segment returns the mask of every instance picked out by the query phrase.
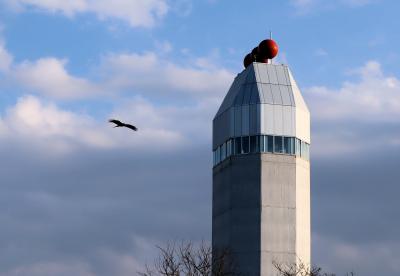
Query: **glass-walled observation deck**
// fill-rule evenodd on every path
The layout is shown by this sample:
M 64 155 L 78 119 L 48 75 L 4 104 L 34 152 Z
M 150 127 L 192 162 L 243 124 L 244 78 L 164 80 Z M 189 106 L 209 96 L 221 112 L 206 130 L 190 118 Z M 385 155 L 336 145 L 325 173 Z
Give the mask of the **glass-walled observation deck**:
M 228 140 L 213 151 L 213 166 L 217 165 L 232 155 L 240 155 L 254 153 L 269 153 L 291 155 L 302 158 L 308 161 L 310 157 L 309 151 L 310 147 L 309 144 L 294 137 L 263 135 L 255 135 L 251 136 L 246 136 L 236 137 Z

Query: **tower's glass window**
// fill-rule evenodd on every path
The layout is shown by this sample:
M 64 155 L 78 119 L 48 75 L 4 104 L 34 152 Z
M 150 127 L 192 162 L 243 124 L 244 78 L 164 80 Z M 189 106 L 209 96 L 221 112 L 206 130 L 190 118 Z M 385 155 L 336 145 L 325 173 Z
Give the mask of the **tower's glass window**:
M 226 157 L 226 143 L 224 143 L 221 147 L 221 160 L 224 160 Z
M 234 154 L 240 154 L 242 153 L 241 138 L 242 137 L 236 137 L 235 140 L 235 150 Z
M 283 137 L 281 136 L 274 136 L 274 152 L 277 153 L 283 153 Z
M 214 166 L 217 165 L 226 159 L 233 155 L 248 154 L 249 152 L 253 153 L 264 152 L 286 154 L 291 155 L 295 155 L 306 160 L 310 160 L 310 146 L 309 144 L 294 137 L 289 137 L 266 135 L 256 135 L 252 136 L 246 136 L 233 138 L 228 140 L 213 151 L 213 162 Z
M 259 141 L 258 136 L 250 136 L 250 152 L 253 153 L 259 152 Z
M 226 145 L 226 155 L 227 157 L 231 156 L 231 140 L 228 140 L 226 143 L 227 147 Z
M 268 152 L 272 153 L 274 148 L 274 145 L 273 136 L 267 135 L 269 136 L 266 136 L 267 152 Z
M 305 154 L 304 159 L 309 160 L 309 144 L 305 143 L 304 144 L 305 149 L 304 152 Z
M 307 142 L 301 141 L 301 157 L 305 159 L 305 160 L 309 160 L 309 144 L 305 143 Z
M 308 153 L 307 155 L 308 150 L 308 146 L 307 148 L 308 144 L 304 142 L 304 156 L 306 160 L 308 157 Z
M 259 137 L 259 142 L 260 152 L 265 152 L 265 137 L 266 136 L 262 135 L 257 137 Z
M 284 144 L 283 142 L 284 149 L 283 149 L 285 154 L 294 154 L 294 138 L 292 137 L 285 137 L 283 138 Z
M 249 153 L 249 136 L 245 136 L 243 137 L 242 138 L 242 153 L 247 154 L 245 153 Z
M 290 146 L 289 137 L 283 137 L 283 153 L 288 154 L 290 154 Z
M 295 153 L 295 138 L 291 137 L 290 140 L 290 154 L 294 155 Z
M 297 157 L 300 157 L 301 148 L 301 144 L 299 139 L 295 138 L 295 153 Z
M 215 167 L 216 163 L 216 158 L 215 160 L 216 153 L 217 152 L 213 151 L 213 164 Z

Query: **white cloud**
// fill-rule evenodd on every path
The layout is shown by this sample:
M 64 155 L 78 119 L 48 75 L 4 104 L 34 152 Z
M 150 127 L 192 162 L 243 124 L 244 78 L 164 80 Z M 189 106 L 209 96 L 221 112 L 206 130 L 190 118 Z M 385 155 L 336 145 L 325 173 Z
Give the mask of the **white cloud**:
M 313 87 L 303 90 L 316 120 L 324 121 L 331 120 L 355 120 L 369 122 L 385 121 L 388 122 L 399 121 L 400 111 L 400 80 L 396 77 L 384 75 L 381 69 L 381 65 L 375 61 L 369 61 L 363 67 L 353 70 L 352 73 L 359 77 L 359 81 L 345 81 L 339 89 L 331 89 L 323 86 L 317 87 Z
M 151 146 L 152 150 L 171 149 L 210 139 L 210 122 L 228 88 L 233 78 L 233 73 L 216 65 L 208 58 L 191 58 L 184 67 L 152 52 L 143 54 L 111 54 L 105 57 L 97 70 L 99 80 L 95 82 L 70 74 L 67 69 L 67 60 L 49 57 L 32 61 L 10 64 L 6 75 L 13 84 L 21 88 L 21 96 L 15 106 L 10 106 L 0 121 L 0 137 L 3 143 L 20 143 L 24 145 L 28 136 L 29 143 L 41 150 L 47 147 L 53 148 L 55 153 L 66 153 L 81 147 L 113 148 L 118 147 L 141 150 Z M 96 119 L 83 113 L 64 110 L 55 104 L 43 99 L 58 100 L 78 100 L 85 99 L 96 100 L 94 96 L 109 97 L 116 103 L 107 118 Z M 113 117 L 136 124 L 140 130 L 136 133 L 129 133 L 133 139 L 126 140 L 127 130 L 112 129 L 106 120 Z M 130 99 L 119 101 L 121 95 L 128 95 Z M 38 94 L 35 96 L 26 96 L 26 92 Z M 151 101 L 153 96 L 157 103 Z
M 400 134 L 391 126 L 400 125 L 400 80 L 393 76 L 388 76 L 384 74 L 379 63 L 375 61 L 369 61 L 364 66 L 350 71 L 350 74 L 355 75 L 357 80 L 344 82 L 338 90 L 322 86 L 303 89 L 303 93 L 310 109 L 313 122 L 313 146 L 312 151 L 313 155 L 332 157 L 336 155 L 363 152 L 367 149 L 378 149 L 385 145 L 398 148 L 395 138 Z M 384 131 L 374 129 L 386 126 Z
M 12 74 L 24 86 L 56 99 L 73 98 L 77 99 L 96 95 L 97 87 L 110 91 L 114 91 L 115 95 L 125 92 L 131 99 L 116 107 L 110 117 L 120 118 L 138 124 L 140 130 L 135 137 L 135 143 L 125 144 L 122 132 L 117 131 L 110 136 L 106 130 L 99 126 L 95 119 L 91 118 L 87 126 L 79 125 L 72 134 L 61 133 L 62 139 L 50 138 L 58 148 L 69 148 L 75 136 L 80 137 L 78 143 L 112 148 L 117 143 L 133 148 L 159 142 L 157 137 L 163 137 L 163 143 L 176 146 L 186 144 L 197 139 L 207 139 L 210 135 L 209 124 L 233 78 L 233 74 L 225 69 L 217 66 L 208 59 L 192 59 L 184 66 L 150 52 L 144 54 L 110 54 L 104 58 L 99 68 L 100 78 L 99 84 L 93 84 L 87 80 L 72 76 L 65 69 L 65 61 L 50 58 L 42 59 L 32 62 L 25 62 L 12 66 Z M 392 133 L 366 140 L 361 132 L 350 125 L 356 122 L 364 124 L 383 123 L 398 123 L 400 112 L 400 79 L 385 75 L 379 63 L 370 60 L 363 66 L 348 72 L 357 79 L 344 82 L 340 88 L 336 89 L 320 86 L 302 90 L 312 113 L 313 122 L 325 127 L 313 127 L 313 154 L 326 156 L 361 151 L 367 147 L 375 147 L 384 142 L 394 146 L 398 145 Z M 72 114 L 73 120 L 61 121 L 60 126 L 79 120 L 80 114 Z M 26 117 L 19 117 L 29 132 L 35 132 L 26 121 Z M 147 99 L 163 99 L 164 105 L 156 104 Z M 7 124 L 3 122 L 0 128 L 0 133 L 7 129 Z M 49 134 L 52 127 L 36 132 Z M 14 110 L 19 110 L 26 105 L 18 104 Z M 41 116 L 45 116 L 37 111 L 42 108 L 35 108 L 35 112 Z
M 110 147 L 114 145 L 111 137 L 107 137 L 106 133 L 89 116 L 82 114 L 76 114 L 72 112 L 59 109 L 55 104 L 43 102 L 33 96 L 24 96 L 17 101 L 16 105 L 8 109 L 2 121 L 2 130 L 0 133 L 0 137 L 11 143 L 29 144 L 31 146 L 36 145 L 39 150 L 46 148 L 51 150 L 45 152 L 64 153 L 69 151 L 78 145 L 81 144 L 93 147 Z
M 103 57 L 100 65 L 92 71 L 98 73 L 96 82 L 72 74 L 67 70 L 68 60 L 51 57 L 46 57 L 35 60 L 26 60 L 19 63 L 13 63 L 12 55 L 0 43 L 0 68 L 14 85 L 22 87 L 25 92 L 40 94 L 55 99 L 69 100 L 91 98 L 99 96 L 106 97 L 115 96 L 128 90 L 131 95 L 155 95 L 163 97 L 173 97 L 179 94 L 200 99 L 211 98 L 223 98 L 234 76 L 232 72 L 220 66 L 215 62 L 218 58 L 218 50 L 214 51 L 209 57 L 196 57 L 188 56 L 182 65 L 167 58 L 165 54 L 173 49 L 171 44 L 166 41 L 158 44 L 159 54 L 152 52 L 147 52 L 143 54 L 133 53 L 112 53 Z
M 210 132 L 209 124 L 222 99 L 234 77 L 233 73 L 215 63 L 216 57 L 202 58 L 189 57 L 184 66 L 152 52 L 141 54 L 134 53 L 118 54 L 110 54 L 104 57 L 96 72 L 99 74 L 97 83 L 70 74 L 66 69 L 67 61 L 53 58 L 45 58 L 34 61 L 27 61 L 9 66 L 8 74 L 27 90 L 55 99 L 81 99 L 99 95 L 108 97 L 104 91 L 114 92 L 113 96 L 126 95 L 131 99 L 118 106 L 111 112 L 112 116 L 137 123 L 140 130 L 135 137 L 135 143 L 124 143 L 124 134 L 118 135 L 123 132 L 114 132 L 112 136 L 91 117 L 87 126 L 71 124 L 74 134 L 49 135 L 52 127 L 38 131 L 29 124 L 28 117 L 18 117 L 30 133 L 45 133 L 57 148 L 68 148 L 75 143 L 94 146 L 111 147 L 118 143 L 134 148 L 152 143 L 158 144 L 158 138 L 162 137 L 164 143 L 176 146 L 190 143 L 196 139 L 208 139 Z M 326 156 L 361 151 L 367 147 L 375 147 L 383 143 L 397 147 L 398 143 L 391 133 L 370 139 L 365 139 L 361 129 L 355 129 L 353 125 L 357 122 L 361 124 L 388 123 L 399 123 L 400 109 L 400 79 L 384 74 L 379 63 L 375 61 L 370 61 L 361 67 L 348 72 L 356 79 L 344 82 L 340 88 L 334 89 L 322 86 L 303 89 L 304 95 L 311 110 L 314 124 L 313 133 L 313 154 Z M 20 103 L 14 109 L 14 115 L 24 107 L 41 106 L 42 102 L 34 104 L 32 99 L 23 98 L 24 105 Z M 70 120 L 60 122 L 61 126 L 80 119 L 81 114 L 73 114 Z M 0 133 L 5 133 L 5 129 L 9 128 L 5 118 L 0 126 Z M 40 108 L 33 109 L 39 117 L 46 115 L 39 112 Z M 79 137 L 78 141 L 71 143 L 72 137 Z M 155 98 L 158 103 L 152 102 Z
M 153 151 L 164 152 L 188 146 L 207 138 L 210 134 L 208 128 L 214 106 L 205 103 L 191 107 L 179 107 L 171 105 L 157 106 L 142 98 L 136 98 L 127 102 L 122 106 L 117 107 L 107 118 L 96 119 L 85 114 L 61 109 L 53 103 L 44 101 L 34 96 L 24 96 L 19 99 L 15 106 L 9 107 L 2 119 L 0 116 L 0 143 L 10 145 L 17 144 L 29 151 L 33 150 L 52 155 L 66 154 L 70 152 L 84 148 L 113 149 L 118 148 L 148 153 Z M 123 128 L 112 128 L 113 125 L 107 122 L 108 118 L 116 118 L 136 125 L 140 130 L 136 132 Z
M 134 53 L 130 54 L 112 54 L 104 58 L 102 68 L 104 76 L 112 76 L 106 81 L 113 87 L 120 88 L 129 88 L 135 91 L 140 91 L 148 93 L 161 95 L 181 93 L 203 97 L 206 96 L 222 97 L 226 92 L 233 78 L 233 73 L 223 68 L 219 68 L 215 65 L 211 67 L 212 62 L 203 60 L 196 59 L 187 61 L 187 65 L 183 66 L 162 58 L 153 53 L 149 52 L 142 55 Z
M 290 2 L 292 6 L 296 8 L 297 12 L 300 14 L 306 14 L 312 11 L 319 10 L 328 10 L 336 8 L 341 6 L 350 7 L 354 7 L 363 6 L 377 2 L 381 0 L 291 0 Z
M 13 62 L 13 56 L 6 48 L 4 42 L 0 41 L 0 70 L 13 85 L 22 87 L 30 93 L 38 93 L 52 98 L 67 99 L 77 99 L 88 98 L 104 94 L 104 90 L 98 85 L 84 78 L 74 76 L 67 71 L 68 60 L 64 59 L 59 59 L 52 57 L 47 57 L 32 61 L 26 60 L 19 63 Z
M 0 72 L 6 72 L 9 70 L 11 65 L 12 65 L 13 59 L 12 55 L 9 53 L 5 47 L 4 43 L 0 40 Z
M 218 106 L 218 101 L 213 99 L 200 101 L 194 104 L 178 105 L 170 103 L 166 105 L 157 106 L 142 98 L 135 98 L 134 100 L 128 101 L 113 112 L 112 116 L 119 118 L 126 118 L 126 120 L 138 123 L 138 126 L 144 134 L 148 136 L 148 139 L 159 139 L 168 133 L 178 135 L 175 139 L 181 138 L 176 142 L 189 144 L 203 143 L 211 138 L 211 123 L 212 117 L 216 111 Z
M 68 73 L 66 69 L 67 60 L 62 60 L 49 57 L 51 58 L 43 58 L 33 62 L 27 61 L 21 63 L 14 66 L 12 76 L 16 79 L 17 83 L 21 84 L 30 90 L 44 94 L 44 95 L 56 98 L 72 99 L 81 98 L 92 97 L 99 93 L 101 89 L 99 87 L 85 79 L 73 76 Z
M 168 11 L 168 5 L 166 0 L 148 0 L 144 1 L 140 0 L 115 0 L 111 1 L 105 0 L 74 0 L 70 1 L 56 0 L 51 1 L 47 0 L 7 0 L 7 3 L 12 7 L 18 10 L 33 8 L 53 13 L 59 13 L 71 17 L 77 14 L 84 13 L 94 13 L 100 20 L 117 19 L 127 22 L 131 27 L 151 27 L 155 25 L 157 21 L 161 19 Z
M 172 44 L 168 41 L 164 41 L 160 42 L 161 41 L 156 41 L 155 45 L 157 49 L 158 53 L 162 54 L 166 54 L 170 53 L 173 49 L 173 48 Z

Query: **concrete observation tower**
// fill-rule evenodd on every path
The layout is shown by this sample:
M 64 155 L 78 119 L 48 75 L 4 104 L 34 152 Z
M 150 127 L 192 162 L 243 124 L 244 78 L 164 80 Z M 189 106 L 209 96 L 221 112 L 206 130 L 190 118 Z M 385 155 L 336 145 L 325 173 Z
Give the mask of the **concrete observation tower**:
M 272 261 L 288 264 L 310 264 L 310 163 L 309 158 L 310 136 L 310 113 L 290 70 L 287 65 L 273 64 L 272 60 L 277 54 L 279 46 L 271 39 L 266 39 L 247 56 L 244 61 L 245 69 L 236 76 L 213 121 L 213 178 L 212 241 L 213 251 L 229 248 L 240 273 L 247 275 L 276 276 L 276 271 Z

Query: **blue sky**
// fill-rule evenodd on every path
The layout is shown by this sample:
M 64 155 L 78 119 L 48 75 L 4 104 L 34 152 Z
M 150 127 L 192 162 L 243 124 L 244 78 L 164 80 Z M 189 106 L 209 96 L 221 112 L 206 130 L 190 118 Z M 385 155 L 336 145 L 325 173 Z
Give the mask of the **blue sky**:
M 72 1 L 4 0 L 0 2 L 0 218 L 0 276 L 42 275 L 131 275 L 154 258 L 155 245 L 174 239 L 209 240 L 211 223 L 211 120 L 236 74 L 242 70 L 242 57 L 272 32 L 281 49 L 275 62 L 288 63 L 312 113 L 312 203 L 313 259 L 315 263 L 339 274 L 352 270 L 361 275 L 399 275 L 400 241 L 400 211 L 397 203 L 400 154 L 400 37 L 398 33 L 400 2 L 392 0 L 347 0 L 230 1 L 214 0 L 76 0 Z M 132 135 L 110 128 L 107 121 L 111 116 L 136 123 L 140 131 Z

